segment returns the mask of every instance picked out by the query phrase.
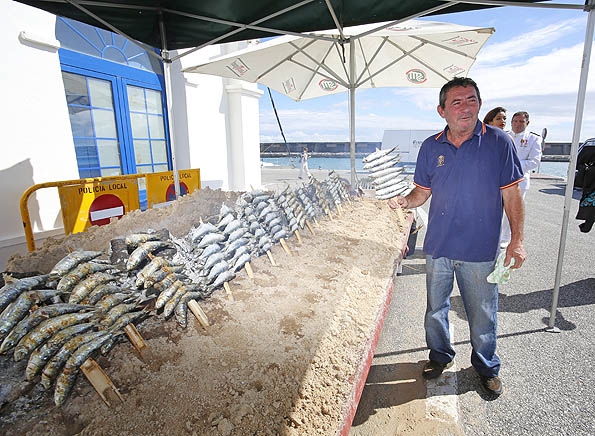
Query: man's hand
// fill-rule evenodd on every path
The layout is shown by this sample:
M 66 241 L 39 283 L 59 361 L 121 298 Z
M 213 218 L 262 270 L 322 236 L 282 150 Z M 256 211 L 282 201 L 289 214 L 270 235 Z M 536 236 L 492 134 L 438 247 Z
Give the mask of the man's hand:
M 408 202 L 406 198 L 402 196 L 397 196 L 396 199 L 396 203 L 392 198 L 388 200 L 388 204 L 391 209 L 395 210 L 399 207 L 403 208 L 407 208 L 408 206 Z
M 511 241 L 506 250 L 506 256 L 504 261 L 504 265 L 507 266 L 510 264 L 512 257 L 515 261 L 513 266 L 511 266 L 511 269 L 516 269 L 520 268 L 523 264 L 526 258 L 527 254 L 525 250 L 521 241 Z
M 518 183 L 514 185 L 502 190 L 504 208 L 510 224 L 511 232 L 511 241 L 506 250 L 506 255 L 504 265 L 508 266 L 513 257 L 516 263 L 510 268 L 517 269 L 521 267 L 526 257 L 526 253 L 522 241 L 523 237 L 524 215 L 524 205 L 520 188 Z

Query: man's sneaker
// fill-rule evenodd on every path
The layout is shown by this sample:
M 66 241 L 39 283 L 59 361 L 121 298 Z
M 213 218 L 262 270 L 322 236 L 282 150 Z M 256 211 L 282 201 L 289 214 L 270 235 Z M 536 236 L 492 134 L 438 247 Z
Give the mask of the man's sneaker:
M 422 376 L 426 379 L 434 379 L 439 377 L 445 369 L 452 367 L 455 361 L 451 361 L 447 363 L 440 362 L 432 360 L 429 360 L 424 366 L 422 373 Z
M 489 377 L 480 375 L 481 383 L 482 387 L 487 393 L 497 397 L 502 393 L 503 389 L 502 382 L 498 376 Z

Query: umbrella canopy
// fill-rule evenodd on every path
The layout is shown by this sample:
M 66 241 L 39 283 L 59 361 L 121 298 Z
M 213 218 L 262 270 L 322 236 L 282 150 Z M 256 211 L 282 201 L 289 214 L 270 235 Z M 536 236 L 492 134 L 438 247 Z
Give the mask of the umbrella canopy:
M 315 35 L 328 37 L 328 40 L 316 40 L 291 36 L 283 36 L 213 60 L 207 63 L 187 68 L 182 71 L 216 75 L 263 84 L 297 101 L 348 91 L 350 87 L 361 88 L 392 87 L 439 87 L 456 76 L 465 76 L 474 62 L 477 53 L 494 31 L 494 28 L 477 28 L 446 23 L 410 20 L 352 40 L 355 46 L 355 83 L 350 80 L 350 68 L 353 61 L 349 53 L 349 42 L 341 38 L 338 31 L 314 32 Z M 343 32 L 346 38 L 352 38 L 379 27 L 381 24 L 345 28 Z
M 494 28 L 480 28 L 428 21 L 410 20 L 396 25 L 387 24 L 358 26 L 349 28 L 313 33 L 323 39 L 314 39 L 291 36 L 283 36 L 216 59 L 208 63 L 186 68 L 184 72 L 202 73 L 255 82 L 265 85 L 297 101 L 346 91 L 350 90 L 353 101 L 355 88 L 396 87 L 439 87 L 456 76 L 466 76 L 474 62 L 476 54 L 494 32 Z M 350 103 L 351 156 L 352 160 L 352 183 L 355 183 L 355 136 L 354 101 Z

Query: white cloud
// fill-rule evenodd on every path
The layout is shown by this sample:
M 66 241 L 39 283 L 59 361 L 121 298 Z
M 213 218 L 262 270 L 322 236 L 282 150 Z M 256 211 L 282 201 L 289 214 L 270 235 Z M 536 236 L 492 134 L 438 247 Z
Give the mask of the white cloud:
M 532 57 L 522 64 L 472 68 L 471 76 L 479 84 L 482 96 L 497 95 L 501 98 L 512 97 L 519 97 L 533 95 L 542 95 L 572 93 L 577 93 L 580 72 L 580 68 L 583 51 L 583 44 L 577 44 L 572 47 L 557 49 L 546 55 Z M 588 89 L 595 90 L 595 80 L 591 79 L 588 83 Z M 591 68 L 595 66 L 592 57 Z
M 562 38 L 568 34 L 576 32 L 577 28 L 583 28 L 585 21 L 583 17 L 563 21 L 555 24 L 551 24 L 540 29 L 516 36 L 506 41 L 492 44 L 488 43 L 480 52 L 477 57 L 477 64 L 495 64 L 518 57 L 525 56 L 535 49 L 547 46 Z
M 347 112 L 328 111 L 322 110 L 317 111 L 307 110 L 280 110 L 279 114 L 285 135 L 288 142 L 310 141 L 349 141 L 349 121 Z M 364 113 L 356 113 L 356 141 L 381 141 L 384 129 L 411 129 L 413 125 L 419 128 L 425 128 L 439 130 L 443 128 L 443 123 L 437 115 L 433 120 L 423 120 L 422 114 L 415 113 L 405 116 L 393 114 L 384 114 Z M 260 117 L 261 142 L 268 142 L 283 141 L 274 114 L 270 111 L 262 111 Z
M 435 111 L 438 104 L 438 100 L 439 90 L 437 89 L 421 88 L 423 89 L 415 88 L 398 88 L 391 91 L 398 98 L 402 98 L 412 102 L 418 109 L 425 111 Z

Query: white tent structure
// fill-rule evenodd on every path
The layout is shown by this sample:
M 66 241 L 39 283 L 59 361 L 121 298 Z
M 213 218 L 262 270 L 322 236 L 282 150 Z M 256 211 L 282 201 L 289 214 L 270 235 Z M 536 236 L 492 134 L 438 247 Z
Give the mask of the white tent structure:
M 399 16 L 394 22 L 376 27 L 368 32 L 346 38 L 332 0 L 319 1 L 313 0 L 302 0 L 288 5 L 275 12 L 265 10 L 267 5 L 253 6 L 245 2 L 219 4 L 207 2 L 187 2 L 197 8 L 206 8 L 209 13 L 201 13 L 200 9 L 194 13 L 168 8 L 178 6 L 175 0 L 135 2 L 139 4 L 96 0 L 17 0 L 55 13 L 77 19 L 82 18 L 71 12 L 75 10 L 83 12 L 82 17 L 90 17 L 94 19 L 90 24 L 99 24 L 129 39 L 142 41 L 140 34 L 133 38 L 117 27 L 124 25 L 145 28 L 136 24 L 145 17 L 158 19 L 160 45 L 154 42 L 155 24 L 149 21 L 147 28 L 151 30 L 144 34 L 154 45 L 162 47 L 162 55 L 157 55 L 164 63 L 166 90 L 169 100 L 169 64 L 181 57 L 210 44 L 225 41 L 227 37 L 237 39 L 233 36 L 245 30 L 270 34 L 285 34 L 312 39 L 329 39 L 325 36 L 318 36 L 311 33 L 299 35 L 296 31 L 287 29 L 288 23 L 274 27 L 263 27 L 263 23 L 281 17 L 283 23 L 285 13 L 299 11 L 302 6 L 323 7 L 317 10 L 330 15 L 343 42 L 339 47 L 341 51 L 350 40 L 357 44 L 349 44 L 349 59 L 355 59 L 347 73 L 350 95 L 350 109 L 355 105 L 355 84 L 366 79 L 366 67 L 368 60 L 360 60 L 360 77 L 356 69 L 357 57 L 355 53 L 358 40 L 370 34 L 412 19 L 432 14 L 461 11 L 490 6 L 510 6 L 578 10 L 584 10 L 588 15 L 578 92 L 561 232 L 552 304 L 549 323 L 549 331 L 556 331 L 555 321 L 571 203 L 578 149 L 582 124 L 587 82 L 595 24 L 595 0 L 585 0 L 583 4 L 573 4 L 531 0 L 454 0 L 385 2 L 334 0 L 342 5 L 346 3 L 357 7 L 351 19 L 367 13 L 366 22 L 376 22 L 376 17 L 394 12 L 402 4 L 416 6 Z M 167 41 L 177 27 L 173 40 L 182 39 L 191 28 L 186 24 L 179 26 L 170 26 L 168 32 L 163 14 L 172 14 L 178 20 L 188 18 L 206 23 L 206 30 L 221 29 L 219 36 L 208 38 L 193 49 L 171 58 L 169 54 Z M 98 12 L 118 10 L 122 13 L 116 26 L 98 16 L 87 8 L 94 8 Z M 354 178 L 354 110 L 351 111 L 352 182 Z M 300 18 L 317 22 L 319 17 L 311 15 L 316 9 L 309 9 Z M 237 19 L 211 17 L 217 8 Z M 269 14 L 253 21 L 247 17 L 262 8 L 264 14 Z M 180 194 L 175 160 L 173 165 L 176 194 Z M 191 46 L 182 43 L 173 48 L 177 49 Z M 345 9 L 343 14 L 351 10 Z M 294 21 L 299 17 L 294 15 Z
M 399 87 L 438 88 L 456 76 L 466 76 L 482 46 L 494 32 L 494 28 L 482 28 L 430 21 L 410 20 L 398 24 L 384 23 L 352 27 L 312 33 L 320 39 L 291 36 L 283 36 L 213 60 L 204 64 L 186 68 L 184 72 L 209 74 L 263 84 L 297 101 L 349 91 L 351 182 L 355 184 L 355 90 L 361 88 Z

